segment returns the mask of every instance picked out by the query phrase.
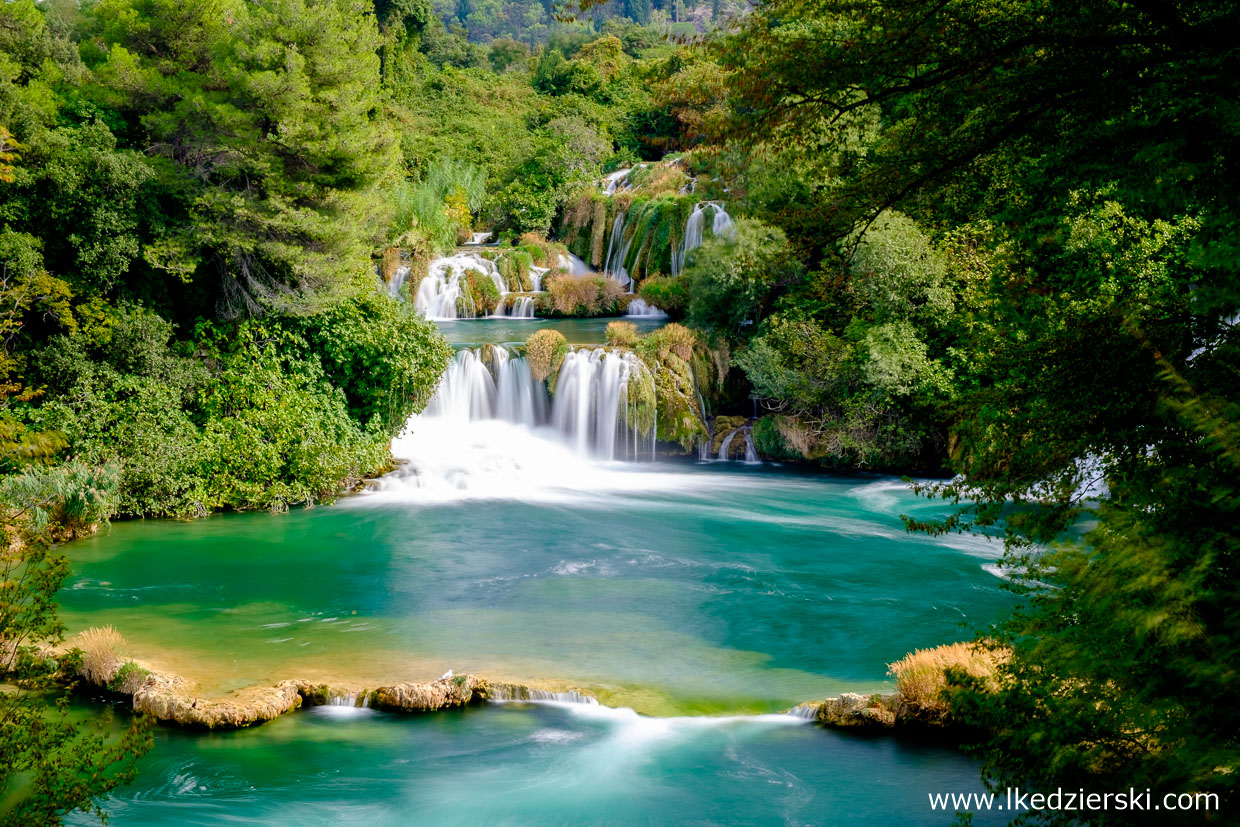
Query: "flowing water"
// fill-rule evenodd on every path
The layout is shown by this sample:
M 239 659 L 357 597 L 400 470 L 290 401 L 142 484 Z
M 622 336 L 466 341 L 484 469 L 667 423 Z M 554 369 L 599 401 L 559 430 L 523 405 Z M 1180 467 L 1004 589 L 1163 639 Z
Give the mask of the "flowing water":
M 207 695 L 293 677 L 326 682 L 344 694 L 404 680 L 429 681 L 450 669 L 557 690 L 591 691 L 601 704 L 515 703 L 457 712 L 403 718 L 343 704 L 297 714 L 251 731 L 195 737 L 164 731 L 138 782 L 110 807 L 118 823 L 406 823 L 410 817 L 448 823 L 931 823 L 925 792 L 978 791 L 975 766 L 956 753 L 891 738 L 860 738 L 823 731 L 797 716 L 772 714 L 842 691 L 889 691 L 886 665 L 914 649 L 964 639 L 1011 606 L 993 563 L 1001 548 L 983 538 L 911 536 L 899 515 L 926 518 L 946 511 L 890 477 L 809 475 L 768 466 L 657 460 L 629 424 L 636 421 L 627 392 L 644 370 L 632 356 L 586 347 L 570 352 L 550 400 L 518 354 L 495 347 L 459 350 L 435 397 L 392 448 L 404 464 L 363 493 L 325 507 L 274 514 L 223 515 L 191 522 L 127 521 L 67 547 L 75 569 L 60 599 L 71 630 L 111 623 L 127 638 L 130 656 L 191 680 Z
M 621 320 L 634 323 L 642 335 L 667 323 L 666 317 L 647 315 L 639 317 L 597 318 L 583 319 L 530 319 L 494 318 L 441 321 L 437 323 L 441 331 L 449 341 L 456 345 L 501 344 L 523 344 L 532 333 L 544 327 L 552 327 L 563 333 L 571 343 L 587 345 L 602 344 L 606 341 L 605 332 L 607 324 L 613 321 Z
M 257 729 L 212 734 L 160 731 L 155 750 L 141 763 L 139 779 L 108 806 L 113 825 L 260 824 L 391 827 L 415 824 L 454 825 L 713 825 L 949 825 L 954 815 L 930 812 L 927 793 L 980 791 L 975 766 L 956 752 L 901 740 L 838 735 L 786 716 L 649 719 L 607 708 L 548 704 L 511 705 L 403 718 L 357 709 L 344 718 L 323 707 L 280 719 Z M 997 823 L 983 815 L 976 824 Z M 70 823 L 97 824 L 83 817 Z

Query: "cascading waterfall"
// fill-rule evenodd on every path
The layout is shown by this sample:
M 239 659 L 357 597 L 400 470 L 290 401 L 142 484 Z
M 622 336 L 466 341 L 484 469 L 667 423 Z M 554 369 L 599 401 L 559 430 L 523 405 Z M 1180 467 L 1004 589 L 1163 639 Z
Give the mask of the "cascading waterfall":
M 679 248 L 672 253 L 671 267 L 673 276 L 680 275 L 684 268 L 688 253 L 702 244 L 705 230 L 707 212 L 712 212 L 711 232 L 715 236 L 733 233 L 734 222 L 721 203 L 713 202 L 701 202 L 695 206 L 686 222 L 685 230 Z
M 463 295 L 462 284 L 470 270 L 478 271 L 491 280 L 502 298 L 508 293 L 506 286 L 494 263 L 476 253 L 459 253 L 452 256 L 432 260 L 428 269 L 428 274 L 419 285 L 415 299 L 415 307 L 425 318 L 435 320 L 452 320 L 460 318 L 475 318 L 477 314 L 472 302 L 461 301 Z
M 578 454 L 589 454 L 602 459 L 638 459 L 639 449 L 636 398 L 630 399 L 630 381 L 653 381 L 636 355 L 632 353 L 595 348 L 572 351 L 566 355 L 558 373 L 551 419 L 552 426 L 571 442 Z M 651 433 L 651 458 L 654 452 L 653 427 Z
M 530 265 L 530 275 L 532 292 L 544 292 L 542 285 L 542 281 L 544 277 L 551 269 L 534 265 Z
M 631 317 L 654 318 L 667 318 L 668 314 L 663 311 L 656 306 L 648 303 L 640 298 L 630 301 L 625 315 Z
M 610 196 L 615 194 L 616 192 L 627 188 L 627 179 L 632 170 L 631 168 L 627 168 L 618 170 L 605 176 L 600 185 L 606 195 Z
M 515 297 L 510 310 L 506 310 L 505 302 L 502 302 L 498 305 L 495 316 L 507 316 L 511 318 L 534 318 L 534 298 L 527 296 Z
M 575 454 L 605 460 L 654 459 L 655 447 L 653 377 L 634 353 L 597 348 L 569 351 L 556 377 L 554 398 L 549 399 L 546 383 L 534 380 L 526 359 L 499 345 L 459 350 L 444 374 L 438 387 L 420 420 L 447 420 L 458 423 L 498 420 L 531 429 L 549 426 L 558 440 L 570 446 Z
M 615 217 L 608 243 L 607 255 L 604 261 L 604 272 L 623 285 L 628 286 L 631 280 L 624 265 L 632 240 L 624 238 L 627 212 L 621 212 Z
M 491 232 L 481 232 L 479 233 L 472 233 L 469 241 L 464 243 L 468 246 L 480 246 L 486 243 L 492 234 Z
M 403 290 L 412 268 L 408 265 L 400 265 L 395 271 L 391 280 L 388 286 L 389 294 L 395 298 L 400 298 L 403 294 Z

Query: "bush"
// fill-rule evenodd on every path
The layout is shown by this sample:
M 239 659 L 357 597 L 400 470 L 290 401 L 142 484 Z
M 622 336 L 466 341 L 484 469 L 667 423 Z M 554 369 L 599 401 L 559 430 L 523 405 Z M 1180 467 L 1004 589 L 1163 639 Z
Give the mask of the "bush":
M 526 358 L 535 381 L 542 381 L 558 370 L 569 349 L 567 341 L 559 331 L 548 329 L 542 329 L 531 335 L 526 341 Z
M 906 701 L 924 710 L 942 713 L 949 712 L 945 691 L 948 685 L 948 673 L 953 671 L 965 674 L 985 684 L 995 685 L 998 665 L 1004 660 L 1002 655 L 973 643 L 955 643 L 924 650 L 918 650 L 889 665 L 888 673 L 896 679 L 898 691 Z
M 117 673 L 123 662 L 121 653 L 125 645 L 124 639 L 117 630 L 110 626 L 88 628 L 71 640 L 70 645 L 81 652 L 80 674 L 93 684 L 100 686 L 107 686 Z
M 321 359 L 327 378 L 344 392 L 350 416 L 363 427 L 377 427 L 390 436 L 397 434 L 412 414 L 421 411 L 430 399 L 453 352 L 435 324 L 422 319 L 408 302 L 393 301 L 381 293 L 366 291 L 302 322 L 301 327 L 312 349 Z
M 783 231 L 754 220 L 741 219 L 736 222 L 734 236 L 712 237 L 690 253 L 685 272 L 689 288 L 688 318 L 695 328 L 718 331 L 733 338 L 740 338 L 746 327 L 759 321 L 763 304 L 771 293 L 783 285 L 793 282 L 800 273 L 800 265 L 794 256 Z
M 567 274 L 560 274 L 548 280 L 546 287 L 551 308 L 559 315 L 584 317 L 614 315 L 620 312 L 626 294 L 621 286 L 611 279 L 595 275 L 574 276 Z
M 636 344 L 638 337 L 636 325 L 630 322 L 622 321 L 614 321 L 607 324 L 605 335 L 607 343 L 612 346 L 625 347 L 632 347 Z
M 648 303 L 676 318 L 681 318 L 688 309 L 689 297 L 687 280 L 683 277 L 670 277 L 655 275 L 643 280 L 638 289 L 639 296 Z
M 501 300 L 501 293 L 489 276 L 477 270 L 471 269 L 466 273 L 474 300 L 475 313 L 480 316 L 493 315 Z

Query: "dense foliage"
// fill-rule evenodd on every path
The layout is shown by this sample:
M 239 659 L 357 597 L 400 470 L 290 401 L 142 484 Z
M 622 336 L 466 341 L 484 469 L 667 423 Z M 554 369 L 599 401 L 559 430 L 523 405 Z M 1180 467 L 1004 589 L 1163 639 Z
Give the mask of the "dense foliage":
M 785 413 L 778 426 L 800 435 L 853 422 L 855 411 L 840 402 L 863 388 L 887 394 L 889 412 L 935 426 L 956 479 L 936 491 L 974 503 L 934 531 L 1000 523 L 1009 537 L 1008 567 L 1027 604 L 988 635 L 1011 652 L 997 693 L 961 680 L 952 700 L 960 716 L 991 733 L 980 750 L 991 785 L 1221 793 L 1223 810 L 1233 806 L 1240 737 L 1237 709 L 1236 424 L 1237 199 L 1231 186 L 1240 131 L 1235 109 L 1237 12 L 1233 6 L 1193 2 L 1098 5 L 1052 2 L 870 4 L 780 0 L 764 5 L 713 53 L 733 72 L 735 152 L 782 155 L 819 197 L 809 203 L 818 232 L 803 237 L 800 219 L 783 224 L 820 273 L 786 291 L 738 362 Z M 1064 533 L 1089 511 L 1094 519 L 1080 543 Z M 1094 813 L 1093 820 L 1132 823 L 1142 814 Z

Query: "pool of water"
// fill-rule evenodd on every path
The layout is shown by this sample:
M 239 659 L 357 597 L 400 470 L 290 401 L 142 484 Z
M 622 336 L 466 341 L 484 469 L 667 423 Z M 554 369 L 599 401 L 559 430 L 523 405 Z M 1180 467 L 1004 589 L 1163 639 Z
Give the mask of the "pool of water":
M 899 515 L 927 516 L 943 510 L 894 479 L 819 477 L 729 465 L 582 463 L 579 468 L 536 441 L 526 454 L 479 452 L 479 445 L 450 447 L 432 485 L 425 476 L 393 479 L 381 490 L 323 507 L 282 514 L 227 515 L 189 522 L 125 521 L 68 548 L 75 569 L 62 594 L 63 617 L 75 629 L 111 623 L 128 639 L 131 654 L 199 682 L 205 693 L 297 677 L 355 686 L 437 678 L 448 669 L 491 677 L 588 688 L 607 702 L 653 714 L 774 711 L 845 690 L 871 691 L 887 687 L 886 664 L 917 648 L 964 639 L 1010 605 L 992 566 L 1000 547 L 979 537 L 918 537 L 905 533 Z M 509 448 L 505 429 L 488 439 L 472 429 L 484 446 Z M 424 438 L 450 445 L 449 437 L 431 431 Z
M 633 322 L 642 334 L 667 324 L 667 318 L 630 317 L 575 319 L 541 319 L 490 318 L 441 321 L 436 322 L 446 338 L 455 345 L 506 344 L 524 343 L 531 334 L 540 329 L 553 328 L 563 333 L 570 344 L 605 344 L 605 330 L 608 323 L 615 321 Z
M 620 710 L 574 705 L 515 704 L 411 717 L 325 707 L 285 717 L 257 729 L 211 734 L 159 730 L 155 749 L 141 762 L 138 780 L 107 803 L 112 825 L 253 824 L 344 825 L 556 825 L 561 824 L 948 825 L 955 815 L 930 810 L 929 794 L 981 792 L 974 763 L 953 751 L 903 740 L 833 733 L 785 716 L 648 719 Z M 982 815 L 977 824 L 1002 823 Z M 75 816 L 70 824 L 98 823 Z

